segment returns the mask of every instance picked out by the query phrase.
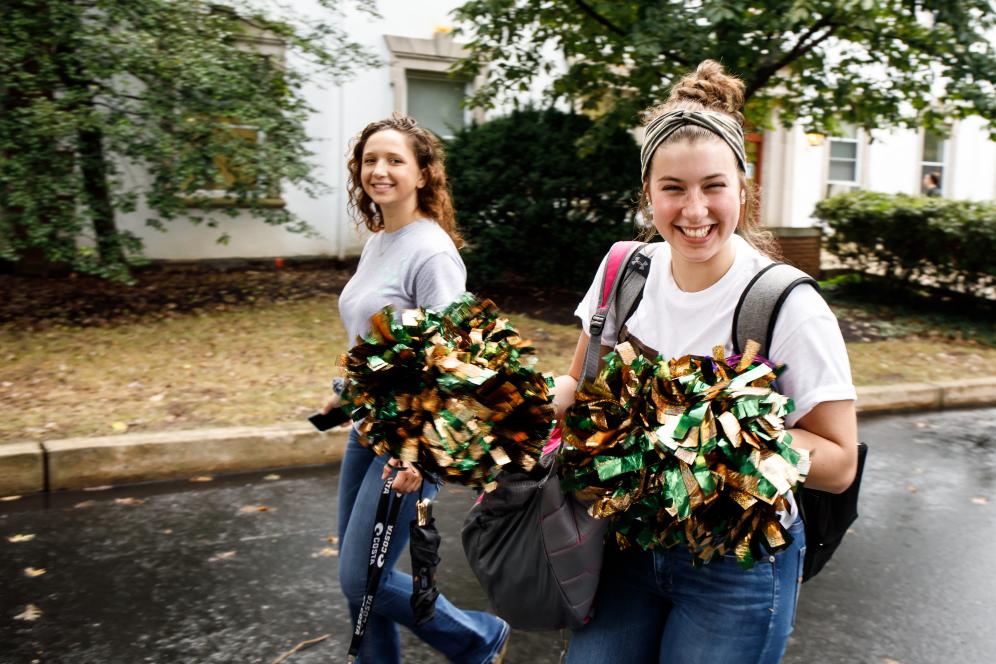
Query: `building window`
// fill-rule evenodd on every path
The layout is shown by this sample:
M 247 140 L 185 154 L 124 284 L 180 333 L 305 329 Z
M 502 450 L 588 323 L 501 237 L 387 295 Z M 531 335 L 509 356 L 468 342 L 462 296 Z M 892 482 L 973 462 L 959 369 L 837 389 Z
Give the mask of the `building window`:
M 826 195 L 829 196 L 854 190 L 859 186 L 860 169 L 859 152 L 860 147 L 858 129 L 851 125 L 845 125 L 841 135 L 829 137 L 829 158 L 827 180 Z
M 282 207 L 286 204 L 282 199 L 278 182 L 262 182 L 248 165 L 231 158 L 241 147 L 242 157 L 246 155 L 244 145 L 262 144 L 266 139 L 265 133 L 258 127 L 244 122 L 237 118 L 218 117 L 214 127 L 215 143 L 220 143 L 225 149 L 212 157 L 215 173 L 212 181 L 200 183 L 200 187 L 188 192 L 187 204 L 193 207 L 230 207 L 242 204 L 228 194 L 228 188 L 235 186 L 247 189 L 255 189 L 258 196 L 254 204 L 264 207 Z M 274 76 L 281 77 L 286 57 L 286 44 L 280 36 L 248 19 L 243 18 L 224 8 L 215 9 L 231 15 L 238 35 L 233 39 L 233 48 L 258 60 L 260 76 Z
M 856 128 L 848 126 L 842 136 L 831 137 L 829 141 L 830 149 L 828 182 L 832 184 L 847 184 L 856 185 L 858 181 L 858 140 Z
M 386 35 L 385 39 L 391 54 L 391 83 L 394 90 L 394 105 L 395 111 L 409 115 L 442 138 L 449 138 L 466 125 L 471 118 L 483 122 L 483 110 L 475 110 L 472 114 L 462 107 L 463 100 L 482 82 L 482 78 L 471 81 L 452 78 L 450 71 L 454 64 L 468 55 L 467 49 L 453 41 L 451 32 L 439 30 L 429 39 Z
M 947 142 L 942 136 L 930 131 L 923 131 L 922 154 L 920 174 L 920 181 L 921 193 L 930 196 L 942 196 Z
M 406 75 L 407 91 L 407 114 L 413 117 L 423 126 L 432 131 L 441 138 L 450 138 L 465 126 L 465 113 L 461 103 L 466 96 L 466 86 L 463 82 L 428 72 L 408 71 Z

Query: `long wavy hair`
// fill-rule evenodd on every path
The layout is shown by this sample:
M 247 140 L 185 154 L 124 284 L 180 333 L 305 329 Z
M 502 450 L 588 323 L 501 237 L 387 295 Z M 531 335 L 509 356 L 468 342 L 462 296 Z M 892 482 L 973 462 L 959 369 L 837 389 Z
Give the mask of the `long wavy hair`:
M 370 136 L 380 131 L 395 130 L 406 136 L 425 181 L 425 185 L 417 190 L 417 203 L 419 211 L 435 221 L 450 236 L 457 248 L 461 248 L 464 243 L 456 227 L 455 214 L 446 176 L 444 152 L 439 140 L 428 130 L 418 125 L 415 119 L 396 113 L 389 118 L 370 123 L 354 138 L 348 163 L 348 207 L 356 223 L 365 225 L 370 231 L 375 232 L 384 229 L 383 215 L 379 207 L 363 189 L 361 177 L 363 151 Z
M 668 101 L 647 110 L 644 115 L 645 124 L 666 112 L 677 109 L 692 110 L 708 110 L 725 114 L 743 126 L 744 84 L 741 80 L 728 74 L 720 63 L 713 60 L 705 60 L 698 65 L 696 71 L 685 76 L 672 87 Z M 737 231 L 746 241 L 760 251 L 774 258 L 779 258 L 779 251 L 771 233 L 760 228 L 757 191 L 743 173 L 739 173 L 740 184 L 745 195 Z M 719 140 L 715 135 L 703 128 L 693 125 L 688 125 L 678 130 L 664 142 L 661 146 L 682 141 Z M 648 220 L 653 219 L 646 180 L 638 204 L 641 214 Z M 648 230 L 651 238 L 654 232 L 652 224 Z

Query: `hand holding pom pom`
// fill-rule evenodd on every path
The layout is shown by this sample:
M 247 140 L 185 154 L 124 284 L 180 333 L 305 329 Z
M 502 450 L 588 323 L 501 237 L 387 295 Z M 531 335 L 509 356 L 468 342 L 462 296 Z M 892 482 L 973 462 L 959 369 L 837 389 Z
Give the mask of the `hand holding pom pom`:
M 498 471 L 513 467 L 528 471 L 536 465 L 552 421 L 553 411 L 550 401 L 551 379 L 532 370 L 533 350 L 488 299 L 480 301 L 468 293 L 438 314 L 423 309 L 403 311 L 398 318 L 389 306 L 371 318 L 372 332 L 341 360 L 347 371 L 346 395 L 363 432 L 371 439 L 374 451 L 414 464 L 419 470 L 442 478 L 489 489 Z
M 808 452 L 791 448 L 791 436 L 784 430 L 783 419 L 792 409 L 792 401 L 773 390 L 772 384 L 784 367 L 774 367 L 756 356 L 756 343 L 742 357 L 725 360 L 721 346 L 716 348 L 712 358 L 688 356 L 668 361 L 637 356 L 629 344 L 622 344 L 605 358 L 605 367 L 595 381 L 583 385 L 567 417 L 562 462 L 566 472 L 564 487 L 597 496 L 590 508 L 591 515 L 612 519 L 617 541 L 623 547 L 636 544 L 643 548 L 685 546 L 703 563 L 732 551 L 744 567 L 751 567 L 762 545 L 771 552 L 783 550 L 792 540 L 780 523 L 778 511 L 787 509 L 789 492 L 801 485 L 808 471 Z

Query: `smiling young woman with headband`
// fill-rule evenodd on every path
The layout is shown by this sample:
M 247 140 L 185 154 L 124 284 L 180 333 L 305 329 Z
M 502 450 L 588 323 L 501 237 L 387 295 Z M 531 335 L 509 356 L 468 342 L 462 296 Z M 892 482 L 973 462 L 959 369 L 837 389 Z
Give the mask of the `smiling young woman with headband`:
M 651 357 L 710 356 L 714 347 L 722 344 L 728 357 L 733 354 L 732 319 L 740 295 L 756 275 L 774 261 L 765 251 L 771 241 L 756 229 L 748 183 L 742 124 L 743 84 L 714 61 L 707 61 L 675 85 L 667 102 L 650 110 L 640 166 L 643 187 L 640 208 L 666 242 L 654 244 L 642 299 L 627 320 L 615 321 L 611 311 L 601 334 L 611 342 L 629 341 Z M 568 663 L 653 662 L 767 664 L 780 661 L 793 626 L 805 548 L 805 534 L 794 500 L 780 520 L 795 540 L 787 548 L 744 571 L 732 555 L 697 568 L 690 553 L 681 547 L 644 551 L 635 546 L 621 552 L 611 541 L 608 545 L 592 622 L 574 632 L 568 654 Z M 799 286 L 785 298 L 767 353 L 770 359 L 788 365 L 779 379 L 779 390 L 794 400 L 797 409 L 785 419 L 795 447 L 809 449 L 813 460 L 806 486 L 839 493 L 850 485 L 857 465 L 857 436 L 853 386 L 845 346 L 835 317 L 816 290 Z M 558 378 L 556 404 L 561 415 L 572 400 L 584 360 L 589 321 L 597 305 L 605 260 L 576 312 L 584 327 L 569 375 Z

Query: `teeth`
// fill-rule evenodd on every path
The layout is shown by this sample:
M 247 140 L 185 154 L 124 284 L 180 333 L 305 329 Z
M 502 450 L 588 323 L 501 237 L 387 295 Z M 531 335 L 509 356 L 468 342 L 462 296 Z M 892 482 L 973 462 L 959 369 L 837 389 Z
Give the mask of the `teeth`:
M 704 227 L 693 228 L 681 227 L 682 232 L 686 235 L 690 237 L 697 238 L 703 238 L 707 236 L 712 226 L 702 226 Z

